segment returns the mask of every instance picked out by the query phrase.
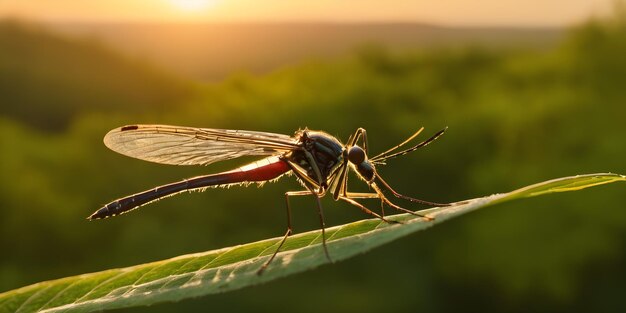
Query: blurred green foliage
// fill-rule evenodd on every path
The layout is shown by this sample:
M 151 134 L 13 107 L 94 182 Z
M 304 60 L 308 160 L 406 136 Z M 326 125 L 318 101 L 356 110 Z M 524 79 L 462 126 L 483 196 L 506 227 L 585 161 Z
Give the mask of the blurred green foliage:
M 548 51 L 515 49 L 493 50 L 483 47 L 393 53 L 384 46 L 367 45 L 340 59 L 312 61 L 256 77 L 241 72 L 213 85 L 189 81 L 123 59 L 90 43 L 76 42 L 9 24 L 0 24 L 0 144 L 2 151 L 0 162 L 0 248 L 0 291 L 48 279 L 144 262 L 281 235 L 285 227 L 284 191 L 300 188 L 290 177 L 262 188 L 231 188 L 169 198 L 123 216 L 89 223 L 83 218 L 109 200 L 186 177 L 223 170 L 242 163 L 230 161 L 207 168 L 168 167 L 130 159 L 106 150 L 100 139 L 110 129 L 124 124 L 142 122 L 291 133 L 299 128 L 322 129 L 344 140 L 359 126 L 367 129 L 372 152 L 385 151 L 425 125 L 427 135 L 449 125 L 449 131 L 439 141 L 409 156 L 393 160 L 379 172 L 402 193 L 433 201 L 451 201 L 502 192 L 555 177 L 606 171 L 626 174 L 626 92 L 626 12 L 616 12 L 614 17 L 591 21 L 575 28 L 559 47 Z M 416 237 L 406 238 L 366 255 L 257 288 L 145 309 L 150 311 L 199 310 L 270 310 L 279 306 L 310 313 L 328 309 L 335 311 L 457 311 L 461 310 L 500 311 L 625 311 L 626 273 L 626 216 L 623 186 L 610 186 L 573 194 L 549 196 L 491 208 L 448 223 Z M 295 231 L 318 228 L 312 199 L 298 199 L 293 202 Z M 352 207 L 324 199 L 328 224 L 333 225 L 365 217 Z M 7 44 L 36 53 L 51 45 L 59 52 L 30 59 L 21 52 L 10 53 Z M 363 188 L 354 178 L 350 187 Z

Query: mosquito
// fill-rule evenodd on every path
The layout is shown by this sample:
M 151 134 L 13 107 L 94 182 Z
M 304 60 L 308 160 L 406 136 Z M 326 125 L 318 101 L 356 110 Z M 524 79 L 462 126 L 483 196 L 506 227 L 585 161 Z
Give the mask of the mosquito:
M 89 220 L 100 219 L 122 214 L 147 204 L 181 192 L 234 185 L 256 183 L 261 184 L 279 179 L 283 175 L 294 175 L 305 189 L 300 191 L 289 191 L 285 193 L 287 213 L 287 230 L 275 252 L 258 271 L 259 275 L 268 267 L 292 232 L 291 209 L 289 199 L 294 196 L 314 196 L 321 226 L 323 247 L 326 257 L 331 260 L 326 244 L 324 214 L 320 199 L 329 193 L 336 201 L 341 200 L 355 206 L 366 213 L 388 223 L 396 223 L 385 218 L 383 205 L 429 220 L 434 218 L 419 214 L 392 203 L 383 193 L 384 188 L 398 198 L 430 206 L 445 206 L 449 205 L 416 199 L 396 192 L 377 172 L 375 165 L 383 165 L 389 159 L 404 155 L 427 145 L 443 134 L 447 128 L 438 132 L 431 137 L 407 149 L 396 151 L 410 142 L 423 131 L 423 127 L 403 142 L 373 157 L 368 159 L 368 143 L 366 130 L 359 127 L 344 145 L 335 137 L 321 131 L 299 130 L 292 136 L 265 132 L 147 124 L 143 125 L 130 125 L 114 129 L 105 135 L 104 143 L 111 150 L 130 157 L 163 164 L 180 165 L 207 165 L 217 162 L 247 156 L 265 156 L 265 158 L 229 171 L 200 176 L 161 186 L 112 201 L 89 216 Z M 350 192 L 347 187 L 348 173 L 351 170 L 370 187 L 370 192 Z M 381 215 L 360 204 L 356 199 L 379 199 L 381 203 Z

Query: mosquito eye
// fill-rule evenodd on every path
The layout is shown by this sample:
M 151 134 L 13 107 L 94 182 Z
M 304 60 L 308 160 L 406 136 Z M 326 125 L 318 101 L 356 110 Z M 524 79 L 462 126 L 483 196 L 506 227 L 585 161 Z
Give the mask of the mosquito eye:
M 352 163 L 356 165 L 363 163 L 365 159 L 365 153 L 363 149 L 357 146 L 354 146 L 349 149 L 348 154 L 348 160 Z

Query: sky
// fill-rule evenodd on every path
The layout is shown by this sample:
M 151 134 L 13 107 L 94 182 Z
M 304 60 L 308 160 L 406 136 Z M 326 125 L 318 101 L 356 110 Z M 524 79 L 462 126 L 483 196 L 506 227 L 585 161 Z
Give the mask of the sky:
M 277 0 L 0 0 L 0 17 L 18 17 L 32 20 L 59 21 L 135 22 L 139 21 L 162 22 L 166 21 L 185 22 L 270 22 L 293 21 L 313 22 L 318 21 L 341 22 L 420 22 L 454 26 L 567 26 L 594 15 L 602 15 L 609 11 L 615 0 L 430 0 Z

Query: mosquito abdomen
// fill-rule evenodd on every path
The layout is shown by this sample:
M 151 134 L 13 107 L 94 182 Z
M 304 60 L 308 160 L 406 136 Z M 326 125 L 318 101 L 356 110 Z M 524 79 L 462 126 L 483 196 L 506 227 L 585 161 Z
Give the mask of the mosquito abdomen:
M 149 203 L 177 193 L 196 189 L 233 184 L 249 182 L 262 182 L 278 178 L 285 173 L 292 169 L 287 162 L 277 157 L 270 157 L 265 159 L 246 165 L 232 171 L 209 175 L 201 176 L 161 186 L 139 193 L 115 200 L 101 208 L 88 217 L 89 220 L 105 218 L 122 214 Z

